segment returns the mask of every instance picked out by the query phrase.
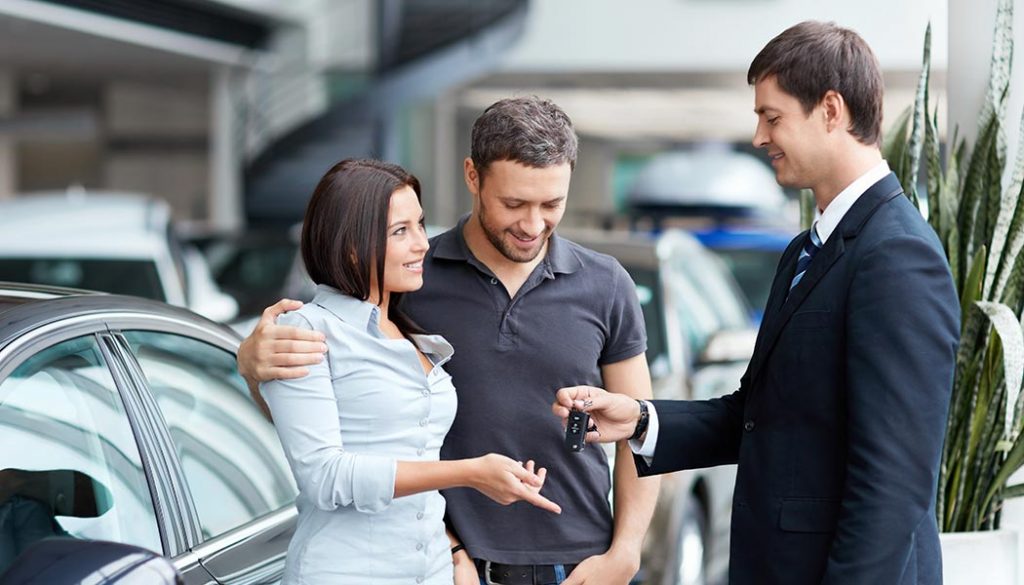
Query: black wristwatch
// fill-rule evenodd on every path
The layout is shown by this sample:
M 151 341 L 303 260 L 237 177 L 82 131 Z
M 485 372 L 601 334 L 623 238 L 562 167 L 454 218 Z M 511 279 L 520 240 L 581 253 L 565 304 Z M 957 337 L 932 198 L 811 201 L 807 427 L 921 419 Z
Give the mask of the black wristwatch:
M 640 414 L 634 431 L 632 435 L 629 439 L 632 440 L 638 440 L 646 432 L 649 421 L 649 413 L 647 403 L 641 400 L 637 400 L 640 407 Z

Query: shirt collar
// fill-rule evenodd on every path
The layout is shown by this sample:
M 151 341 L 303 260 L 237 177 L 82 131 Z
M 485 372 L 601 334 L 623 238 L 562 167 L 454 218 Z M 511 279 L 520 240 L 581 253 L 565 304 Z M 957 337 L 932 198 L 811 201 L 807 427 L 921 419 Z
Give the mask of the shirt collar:
M 430 334 L 410 334 L 409 336 L 421 352 L 429 357 L 434 357 L 430 361 L 436 366 L 442 366 L 452 358 L 454 354 L 454 350 L 450 343 L 445 340 L 443 336 Z
M 467 214 L 460 219 L 455 227 L 437 236 L 434 242 L 435 251 L 434 258 L 441 259 L 464 261 L 476 260 L 465 241 L 463 234 L 464 226 L 471 216 Z M 556 233 L 550 236 L 544 261 L 550 268 L 551 273 L 571 274 L 582 267 L 582 260 L 567 242 Z
M 325 284 L 318 284 L 312 303 L 317 304 L 349 324 L 365 326 L 368 331 L 374 332 L 379 331 L 379 322 L 380 308 L 372 303 L 355 298 Z
M 823 245 L 838 226 L 842 219 L 854 204 L 870 187 L 889 174 L 890 170 L 887 161 L 883 160 L 855 180 L 835 197 L 823 212 L 819 212 L 818 217 L 813 226 Z

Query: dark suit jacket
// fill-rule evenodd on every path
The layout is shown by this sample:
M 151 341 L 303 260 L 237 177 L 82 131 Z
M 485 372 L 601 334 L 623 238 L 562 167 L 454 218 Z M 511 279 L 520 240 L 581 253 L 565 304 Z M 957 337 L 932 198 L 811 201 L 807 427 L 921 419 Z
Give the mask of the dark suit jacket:
M 731 531 L 730 583 L 737 584 L 940 584 L 941 555 L 934 509 L 938 473 L 960 330 L 959 306 L 945 256 L 936 235 L 904 195 L 895 176 L 891 174 L 871 187 L 856 201 L 814 259 L 802 280 L 786 297 L 806 232 L 795 238 L 782 257 L 750 364 L 734 394 L 710 401 L 654 401 L 660 426 L 654 458 L 649 465 L 637 457 L 639 473 L 646 475 L 738 462 Z

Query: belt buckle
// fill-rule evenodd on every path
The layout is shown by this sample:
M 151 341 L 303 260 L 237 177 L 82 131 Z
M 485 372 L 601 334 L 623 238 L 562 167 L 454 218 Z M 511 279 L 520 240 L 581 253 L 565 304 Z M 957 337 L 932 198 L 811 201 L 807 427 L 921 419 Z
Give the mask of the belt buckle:
M 487 585 L 500 585 L 495 583 L 491 580 L 490 573 L 492 562 L 488 560 L 485 560 L 483 569 L 484 573 L 484 583 Z

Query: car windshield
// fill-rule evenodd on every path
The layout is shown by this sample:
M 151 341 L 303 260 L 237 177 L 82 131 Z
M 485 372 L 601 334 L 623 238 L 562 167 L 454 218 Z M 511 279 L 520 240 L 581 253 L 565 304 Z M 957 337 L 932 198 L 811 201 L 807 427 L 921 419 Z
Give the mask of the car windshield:
M 52 285 L 136 296 L 163 301 L 167 301 L 155 265 L 152 261 L 133 259 L 89 259 L 66 257 L 33 257 L 29 258 L 0 258 L 0 280 L 5 281 Z
M 759 312 L 763 311 L 766 306 L 777 266 L 782 254 L 782 250 L 756 249 L 719 249 L 715 251 L 728 267 L 753 308 Z

